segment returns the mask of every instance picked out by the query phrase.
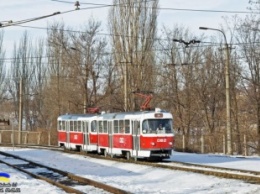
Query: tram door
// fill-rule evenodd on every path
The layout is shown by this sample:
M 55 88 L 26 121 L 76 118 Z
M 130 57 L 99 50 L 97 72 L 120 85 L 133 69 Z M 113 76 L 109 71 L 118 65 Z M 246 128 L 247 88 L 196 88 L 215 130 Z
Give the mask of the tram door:
M 108 151 L 108 155 L 109 153 L 112 157 L 113 140 L 113 129 L 112 131 L 113 127 L 112 124 L 114 123 L 112 121 L 108 121 L 108 136 L 109 140 L 108 140 L 109 142 L 108 147 L 109 145 Z
M 84 146 L 86 151 L 88 151 L 89 141 L 89 133 L 88 122 L 86 121 L 82 121 L 83 130 L 84 138 Z
M 139 149 L 140 151 L 140 120 L 135 120 L 133 121 L 132 122 L 132 128 L 133 144 L 133 154 L 137 160 L 138 154 Z

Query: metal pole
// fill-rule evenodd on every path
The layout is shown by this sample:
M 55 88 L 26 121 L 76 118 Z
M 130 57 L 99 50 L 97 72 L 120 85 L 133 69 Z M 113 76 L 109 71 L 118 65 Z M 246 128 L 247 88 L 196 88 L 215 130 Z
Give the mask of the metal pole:
M 22 116 L 23 110 L 22 112 L 23 104 L 22 96 L 23 94 L 23 89 L 22 85 L 23 85 L 22 77 L 20 78 L 19 91 L 19 128 L 18 132 L 19 130 L 18 135 L 18 144 L 21 144 L 22 134 L 21 136 L 22 126 L 22 120 L 23 114 Z
M 12 141 L 13 150 L 14 152 L 14 146 L 15 142 L 14 144 L 15 139 L 14 130 L 13 123 L 11 124 L 12 126 L 12 131 L 13 143 Z
M 85 61 L 85 73 L 86 73 L 85 77 L 86 75 L 85 80 L 86 78 L 85 82 L 86 80 L 85 87 L 85 93 L 84 108 L 84 113 L 86 114 L 88 111 L 88 104 L 89 106 L 88 97 L 88 84 L 89 72 L 88 65 Z
M 124 74 L 124 107 L 126 113 L 127 110 L 127 63 L 125 63 Z
M 224 32 L 221 30 L 213 28 L 203 27 L 199 27 L 199 29 L 204 30 L 211 30 L 218 31 L 222 33 L 224 37 L 225 45 L 226 60 L 225 67 L 225 84 L 226 90 L 225 88 L 226 98 L 226 125 L 227 143 L 227 153 L 228 155 L 232 155 L 233 154 L 232 143 L 232 139 L 231 120 L 231 115 L 230 96 L 230 62 L 229 49 L 226 36 Z

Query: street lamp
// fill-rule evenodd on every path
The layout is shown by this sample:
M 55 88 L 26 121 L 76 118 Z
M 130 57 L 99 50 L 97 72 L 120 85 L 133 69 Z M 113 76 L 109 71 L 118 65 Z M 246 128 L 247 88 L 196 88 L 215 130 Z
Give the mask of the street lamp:
M 231 121 L 231 116 L 230 97 L 230 61 L 229 50 L 227 40 L 225 33 L 221 30 L 213 28 L 203 27 L 199 27 L 200 30 L 211 30 L 220 32 L 223 34 L 225 43 L 226 58 L 225 69 L 225 74 L 226 100 L 226 124 L 227 142 L 227 153 L 228 155 L 232 155 L 233 154 L 232 147 L 232 140 Z

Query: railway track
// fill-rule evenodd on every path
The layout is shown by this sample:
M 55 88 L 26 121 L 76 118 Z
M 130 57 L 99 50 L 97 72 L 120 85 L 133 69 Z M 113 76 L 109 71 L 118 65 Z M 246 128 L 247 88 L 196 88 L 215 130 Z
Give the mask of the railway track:
M 123 158 L 117 158 L 105 157 L 101 155 L 93 154 L 87 154 L 83 152 L 77 152 L 65 150 L 64 152 L 71 154 L 74 154 L 87 155 L 87 156 L 99 159 L 104 159 L 113 161 L 117 161 L 127 163 L 132 163 L 140 165 L 144 165 L 158 168 L 183 171 L 197 173 L 214 176 L 222 178 L 231 179 L 241 180 L 249 183 L 256 184 L 260 184 L 260 172 L 258 171 L 253 171 L 236 169 L 213 166 L 196 164 L 191 163 L 179 162 L 172 161 L 158 162 L 153 161 L 151 162 L 143 160 L 130 160 L 130 161 Z
M 231 179 L 241 180 L 250 183 L 256 184 L 260 184 L 260 172 L 258 171 L 241 170 L 237 169 L 227 168 L 214 166 L 195 164 L 191 163 L 179 162 L 172 161 L 158 162 L 153 162 L 155 161 L 150 162 L 145 160 L 127 160 L 123 158 L 117 158 L 105 157 L 102 155 L 93 154 L 82 152 L 78 152 L 66 150 L 63 151 L 70 154 L 86 155 L 93 158 L 102 159 L 127 163 L 132 163 L 160 168 L 173 170 L 177 170 L 196 173 L 200 173 L 201 174 L 214 176 L 222 178 Z
M 236 169 L 219 167 L 206 165 L 195 164 L 191 163 L 177 162 L 172 161 L 158 162 L 150 162 L 143 160 L 127 160 L 123 158 L 117 158 L 105 157 L 102 155 L 88 153 L 82 152 L 78 152 L 66 150 L 63 150 L 63 152 L 70 154 L 83 155 L 94 158 L 120 162 L 125 163 L 132 163 L 140 165 L 144 165 L 158 168 L 183 171 L 197 173 L 214 176 L 222 178 L 231 179 L 241 180 L 250 183 L 256 184 L 260 184 L 260 172 L 258 171 L 240 170 Z M 51 147 L 51 150 L 62 151 L 62 150 L 61 149 L 56 147 L 55 149 Z M 36 148 L 36 146 L 26 146 L 29 148 Z
M 190 172 L 199 173 L 201 174 L 214 176 L 222 178 L 231 179 L 241 180 L 250 183 L 256 184 L 260 184 L 260 172 L 256 171 L 242 170 L 237 169 L 227 168 L 212 166 L 195 164 L 179 162 L 169 162 L 167 163 L 153 164 L 157 167 L 165 168 L 168 169 L 185 171 Z
M 9 166 L 27 174 L 35 178 L 43 180 L 58 187 L 62 189 L 68 193 L 73 193 L 80 194 L 87 193 L 91 190 L 92 193 L 100 193 L 104 194 L 109 193 L 122 194 L 126 194 L 130 192 L 114 187 L 89 179 L 85 178 L 63 171 L 40 164 L 8 153 L 0 151 L 0 163 L 3 163 Z

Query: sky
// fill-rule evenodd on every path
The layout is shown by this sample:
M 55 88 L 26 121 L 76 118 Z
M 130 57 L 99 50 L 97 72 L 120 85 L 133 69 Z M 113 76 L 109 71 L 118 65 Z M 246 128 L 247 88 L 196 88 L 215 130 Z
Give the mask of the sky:
M 58 11 L 64 12 L 75 9 L 74 0 L 63 0 L 66 2 L 59 2 L 51 0 L 7 0 L 9 1 L 0 0 L 0 22 L 12 20 L 15 21 L 48 15 Z M 232 17 L 234 13 L 199 12 L 195 11 L 182 11 L 159 9 L 158 24 L 159 30 L 163 25 L 171 29 L 177 24 L 179 24 L 191 29 L 192 32 L 198 36 L 203 33 L 206 33 L 198 29 L 200 25 L 213 28 L 220 28 L 220 25 L 224 23 L 223 16 Z M 108 14 L 109 7 L 104 8 L 92 9 L 86 9 L 63 14 L 40 20 L 24 24 L 28 26 L 44 27 L 55 22 L 64 22 L 65 25 L 77 28 L 84 26 L 90 17 L 94 17 L 97 20 L 102 22 L 103 33 L 108 32 L 107 27 L 107 22 L 109 21 Z M 210 10 L 233 11 L 247 11 L 248 4 L 248 0 L 203 0 L 159 0 L 159 4 L 160 8 L 190 9 L 197 10 Z M 8 27 L 4 29 L 4 46 L 8 54 L 12 50 L 14 42 L 20 39 L 24 32 L 26 30 L 33 39 L 38 39 L 46 35 L 46 31 L 44 30 L 20 27 Z M 112 4 L 112 0 L 82 0 L 80 8 L 85 8 L 92 6 L 84 3 L 109 4 Z M 246 14 L 238 13 L 238 17 L 245 17 Z M 214 34 L 214 32 L 207 32 L 207 34 Z
M 43 150 L 0 147 L 0 151 L 5 151 L 18 156 L 31 160 L 56 168 L 79 175 L 80 176 L 102 182 L 131 192 L 137 194 L 224 194 L 222 193 L 237 194 L 260 193 L 260 185 L 256 184 L 251 184 L 237 180 L 220 178 L 212 176 L 208 176 L 197 173 L 186 172 L 182 171 L 174 171 L 166 169 L 155 168 L 147 166 L 95 159 L 80 155 L 74 155 L 48 150 Z M 206 154 L 197 154 L 173 152 L 173 156 L 169 160 L 188 162 L 198 164 L 203 164 L 222 167 L 260 171 L 260 157 L 252 157 L 244 158 L 233 156 Z M 4 172 L 10 174 L 10 182 L 16 182 L 22 193 L 55 194 L 65 193 L 63 191 L 42 181 L 34 179 L 27 175 L 17 171 L 5 165 L 0 163 L 0 172 Z M 0 157 L 0 159 L 9 160 L 8 158 Z M 88 193 L 93 192 L 84 191 Z

